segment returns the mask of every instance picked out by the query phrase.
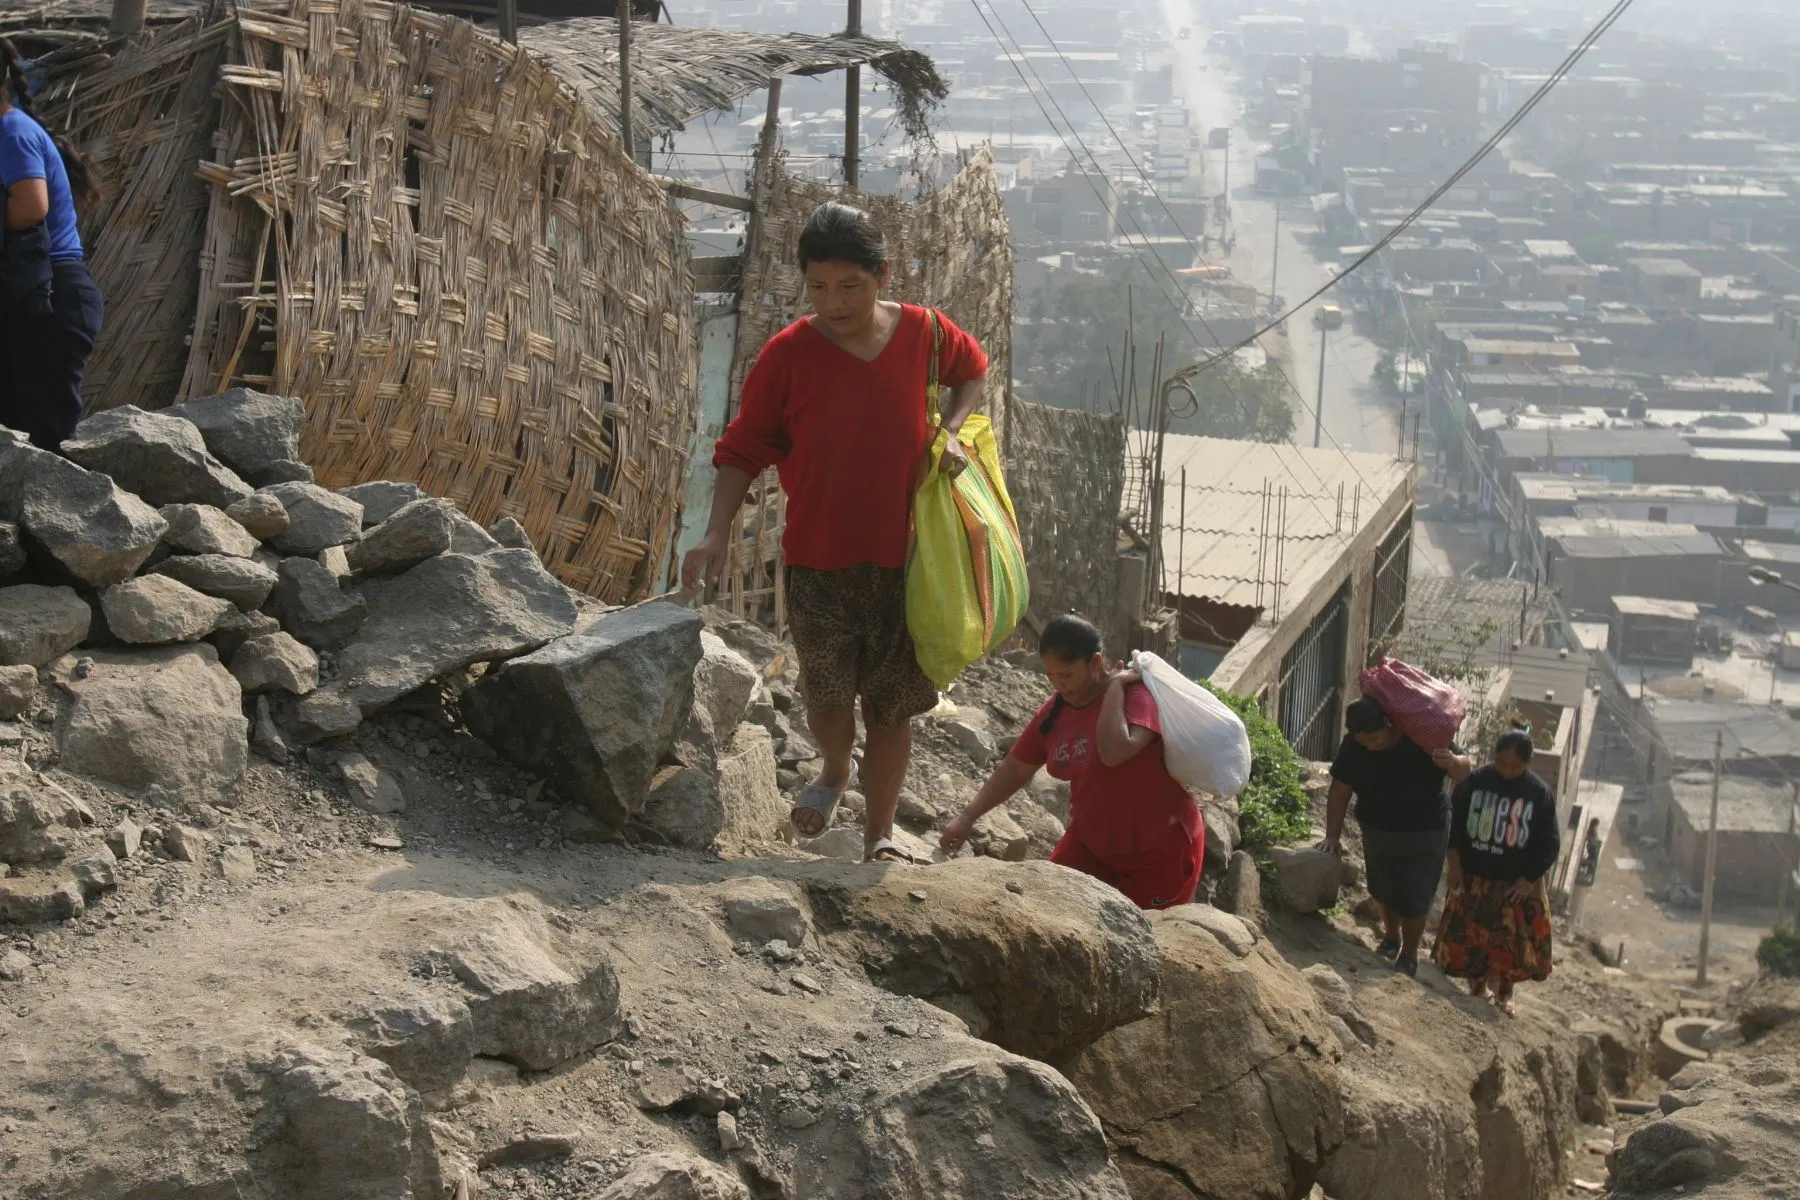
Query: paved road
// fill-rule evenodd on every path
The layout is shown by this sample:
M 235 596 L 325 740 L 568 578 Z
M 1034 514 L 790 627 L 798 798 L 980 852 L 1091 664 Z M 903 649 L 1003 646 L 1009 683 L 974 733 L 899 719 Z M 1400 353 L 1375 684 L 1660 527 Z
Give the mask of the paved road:
M 1190 0 L 1163 0 L 1164 19 L 1175 55 L 1176 82 L 1189 107 L 1191 121 L 1201 134 L 1219 125 L 1230 125 L 1231 228 L 1238 240 L 1231 264 L 1235 276 L 1253 283 L 1267 300 L 1272 265 L 1279 270 L 1278 292 L 1292 305 L 1325 281 L 1325 270 L 1295 233 L 1316 229 L 1309 202 L 1303 198 L 1286 201 L 1280 223 L 1278 257 L 1274 252 L 1277 230 L 1275 202 L 1254 192 L 1254 163 L 1258 142 L 1239 122 L 1242 105 L 1233 90 L 1235 81 L 1217 60 L 1209 60 L 1201 52 L 1206 33 Z M 1325 361 L 1323 446 L 1391 455 L 1399 448 L 1399 401 L 1383 396 L 1369 381 L 1378 348 L 1345 328 L 1328 336 Z M 1319 375 L 1319 333 L 1312 324 L 1310 307 L 1288 321 L 1286 338 L 1266 337 L 1265 346 L 1282 364 L 1295 385 L 1296 442 L 1311 445 Z M 1208 152 L 1208 168 L 1220 177 L 1224 154 Z M 1178 30 L 1185 25 L 1193 28 L 1191 39 L 1178 40 Z

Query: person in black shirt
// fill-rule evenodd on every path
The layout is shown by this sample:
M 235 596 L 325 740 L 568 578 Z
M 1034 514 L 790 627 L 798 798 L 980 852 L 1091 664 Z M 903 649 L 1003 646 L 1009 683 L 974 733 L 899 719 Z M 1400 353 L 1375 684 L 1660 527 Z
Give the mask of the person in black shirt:
M 1347 706 L 1347 734 L 1332 765 L 1323 849 L 1338 853 L 1343 824 L 1353 794 L 1363 839 L 1368 890 L 1382 907 L 1383 937 L 1376 951 L 1407 975 L 1416 975 L 1418 949 L 1443 870 L 1448 821 L 1445 778 L 1465 779 L 1471 764 L 1454 746 L 1427 753 L 1392 726 L 1380 705 L 1366 696 Z
M 1445 906 L 1433 958 L 1447 975 L 1468 979 L 1472 996 L 1490 995 L 1504 1014 L 1514 1015 L 1513 990 L 1515 982 L 1546 979 L 1552 968 L 1552 932 L 1544 878 L 1559 857 L 1560 835 L 1555 800 L 1546 784 L 1528 769 L 1534 747 L 1529 731 L 1514 729 L 1498 738 L 1493 762 L 1473 774 L 1455 790 L 1448 864 L 1451 897 Z

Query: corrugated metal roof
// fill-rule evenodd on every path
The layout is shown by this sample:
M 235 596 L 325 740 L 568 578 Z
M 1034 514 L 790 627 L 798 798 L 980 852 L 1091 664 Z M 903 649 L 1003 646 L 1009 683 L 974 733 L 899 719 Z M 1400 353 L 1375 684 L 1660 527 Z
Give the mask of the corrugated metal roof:
M 1670 558 L 1696 556 L 1721 556 L 1724 550 L 1715 537 L 1697 532 L 1692 534 L 1638 535 L 1582 535 L 1559 538 L 1556 545 L 1567 558 L 1610 559 L 1635 558 Z
M 1660 699 L 1655 704 L 1654 717 L 1658 732 L 1671 754 L 1686 761 L 1706 761 L 1712 758 L 1716 733 L 1726 731 L 1726 755 L 1734 755 L 1737 748 L 1775 758 L 1800 758 L 1800 724 L 1784 709 L 1738 704 Z
M 1496 429 L 1494 435 L 1504 459 L 1570 458 L 1621 458 L 1659 456 L 1684 457 L 1694 455 L 1694 450 L 1679 434 L 1671 430 L 1634 428 L 1616 429 L 1507 429 Z
M 1412 464 L 1375 454 L 1305 449 L 1290 445 L 1245 442 L 1171 434 L 1164 444 L 1164 552 L 1166 586 L 1176 594 L 1244 607 L 1266 607 L 1272 603 L 1279 545 L 1283 589 L 1290 591 L 1321 568 L 1318 560 L 1333 561 L 1395 491 L 1407 487 Z M 1285 527 L 1280 522 L 1279 501 L 1283 488 L 1287 491 Z M 1181 483 L 1185 467 L 1187 491 L 1184 505 Z

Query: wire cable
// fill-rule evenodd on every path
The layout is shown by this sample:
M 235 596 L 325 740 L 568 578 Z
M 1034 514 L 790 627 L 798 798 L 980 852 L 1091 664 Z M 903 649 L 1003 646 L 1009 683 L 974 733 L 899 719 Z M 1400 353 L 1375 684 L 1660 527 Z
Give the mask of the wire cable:
M 1070 136 L 1083 149 L 1096 174 L 1117 197 L 1118 193 L 1110 178 L 1101 167 L 1097 157 L 1081 136 L 1059 102 L 1024 55 L 1022 44 L 1013 34 L 993 2 L 989 0 L 988 6 L 1005 35 L 1005 39 L 995 30 L 979 0 L 972 0 L 973 7 L 994 38 L 1031 98 L 1053 132 L 1061 141 L 1079 168 L 1082 158 L 1069 143 Z M 1164 262 L 1152 254 L 1151 260 L 1163 273 L 1175 290 L 1175 295 L 1182 299 L 1170 299 L 1166 294 L 1164 299 L 1182 320 L 1182 327 L 1200 350 L 1206 349 L 1187 322 L 1185 309 L 1192 306 L 1184 303 L 1185 291 Z M 1319 498 L 1313 495 L 1295 472 L 1285 456 L 1277 456 L 1277 461 L 1299 490 L 1300 495 L 1309 501 L 1323 520 L 1324 514 L 1319 504 Z M 1033 77 L 1070 132 L 1065 136 L 1050 116 L 1037 92 L 1025 77 L 1025 70 L 1030 70 Z M 1092 177 L 1082 170 L 1083 178 L 1104 208 L 1107 200 Z M 1302 462 L 1313 475 L 1315 482 L 1322 491 L 1330 491 L 1317 469 L 1310 461 L 1302 458 Z M 1126 210 L 1126 214 L 1141 238 L 1148 238 L 1147 234 L 1136 220 L 1135 215 Z M 1241 406 L 1244 400 L 1228 382 L 1227 391 Z M 1353 461 L 1345 459 L 1361 480 L 1367 482 Z M 1202 327 L 1212 333 L 1210 326 L 1201 315 L 1195 313 Z M 1215 344 L 1220 344 L 1220 340 L 1213 334 Z M 1007 43 L 1009 39 L 1014 47 L 1009 49 Z M 1302 399 L 1303 411 L 1307 411 Z M 1340 454 L 1344 452 L 1338 447 Z
M 1582 57 L 1631 7 L 1633 0 L 1616 0 L 1612 7 L 1511 117 L 1496 130 L 1476 151 L 1427 197 L 1356 259 L 1313 292 L 1236 345 L 1225 349 L 1198 365 L 1198 370 L 1204 371 L 1244 346 L 1250 344 L 1326 293 L 1377 255 L 1409 228 L 1494 150 L 1572 70 Z

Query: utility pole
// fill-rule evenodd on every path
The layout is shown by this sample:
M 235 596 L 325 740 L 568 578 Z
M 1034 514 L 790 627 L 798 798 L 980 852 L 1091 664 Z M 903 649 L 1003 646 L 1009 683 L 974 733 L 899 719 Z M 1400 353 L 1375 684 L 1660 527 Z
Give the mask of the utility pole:
M 1272 256 L 1270 314 L 1275 315 L 1279 310 L 1279 293 L 1278 274 L 1281 226 L 1281 205 L 1278 197 L 1275 204 L 1275 226 Z
M 1223 188 L 1223 220 L 1222 237 L 1229 234 L 1230 222 L 1230 190 L 1229 185 L 1231 160 L 1230 149 L 1230 125 L 1225 126 L 1223 176 L 1222 184 Z
M 1716 734 L 1709 824 L 1706 846 L 1705 869 L 1703 884 L 1701 925 L 1696 986 L 1706 986 L 1714 896 L 1717 847 L 1717 833 L 1722 764 L 1723 729 Z
M 1315 428 L 1313 442 L 1313 448 L 1319 448 L 1321 444 L 1326 362 L 1326 351 L 1329 331 L 1322 322 L 1319 327 L 1320 331 L 1320 353 L 1315 408 Z
M 846 190 L 857 190 L 859 186 L 860 102 L 860 65 L 854 63 L 847 68 L 846 83 L 844 176 Z M 846 34 L 856 38 L 862 34 L 862 0 L 848 0 L 848 18 Z
M 130 37 L 142 32 L 146 22 L 147 0 L 113 0 L 107 36 L 113 38 Z
M 633 93 L 630 61 L 632 14 L 632 0 L 614 0 L 617 20 L 620 80 L 620 131 L 626 155 L 637 162 L 637 154 L 633 128 Z

